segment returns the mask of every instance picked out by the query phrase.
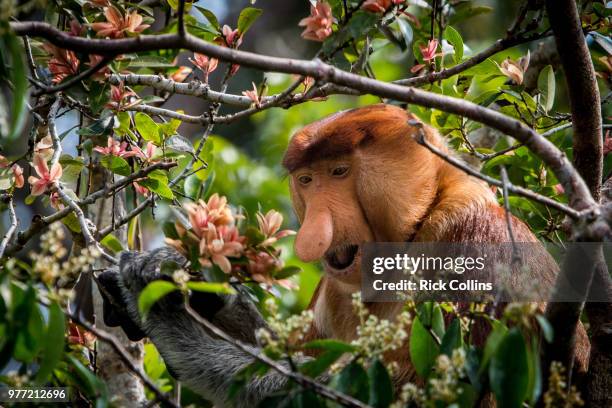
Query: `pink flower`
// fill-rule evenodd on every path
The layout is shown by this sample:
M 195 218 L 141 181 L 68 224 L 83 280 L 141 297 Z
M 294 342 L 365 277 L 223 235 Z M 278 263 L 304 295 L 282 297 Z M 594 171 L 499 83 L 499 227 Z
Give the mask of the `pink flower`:
M 301 35 L 305 39 L 322 42 L 324 40 L 332 34 L 332 29 L 333 17 L 331 7 L 328 3 L 318 1 L 316 6 L 311 6 L 311 15 L 301 20 L 298 25 L 306 28 Z
M 366 0 L 363 4 L 361 8 L 368 11 L 375 13 L 385 13 L 392 5 L 396 5 L 400 4 L 404 2 L 404 0 Z
M 107 141 L 107 147 L 95 147 L 93 150 L 102 154 L 107 155 L 111 155 L 126 158 L 138 155 L 138 152 L 133 150 L 128 151 L 127 148 L 128 145 L 127 142 L 120 142 L 115 140 L 110 136 Z
M 247 97 L 252 101 L 255 106 L 259 108 L 261 105 L 261 98 L 257 89 L 257 88 L 253 81 L 252 84 L 253 90 L 242 91 L 242 95 L 243 95 Z
M 50 44 L 45 44 L 43 47 L 51 56 L 48 62 L 48 66 L 49 70 L 53 76 L 52 82 L 56 83 L 60 82 L 67 77 L 78 73 L 80 62 L 73 51 L 61 49 Z
M 31 193 L 34 197 L 40 195 L 60 179 L 62 175 L 62 169 L 60 164 L 56 162 L 52 166 L 50 171 L 46 161 L 41 154 L 35 154 L 33 160 L 33 166 L 39 178 L 32 176 L 28 177 L 28 181 L 31 185 Z
M 217 67 L 218 63 L 218 59 L 210 58 L 204 54 L 194 53 L 194 59 L 189 59 L 194 65 L 204 73 L 205 78 L 205 82 L 208 82 L 208 78 L 209 74 L 213 72 Z
M 424 61 L 430 61 L 434 59 L 438 56 L 443 55 L 440 53 L 436 53 L 439 44 L 437 39 L 431 39 L 433 40 L 429 40 L 427 46 L 424 46 L 420 45 L 419 47 Z
M 103 22 L 92 23 L 91 28 L 95 31 L 98 37 L 122 38 L 129 34 L 138 34 L 150 26 L 149 24 L 142 24 L 143 18 L 136 10 L 133 11 L 124 17 L 116 7 L 111 6 L 104 9 L 104 14 L 107 21 Z
M 72 19 L 70 23 L 70 30 L 69 34 L 72 36 L 80 36 L 81 34 L 84 30 L 83 26 L 75 19 Z
M 261 283 L 272 284 L 274 281 L 271 276 L 273 272 L 281 268 L 283 263 L 276 257 L 265 251 L 257 251 L 249 250 L 246 254 L 248 261 L 248 270 L 252 278 L 256 281 Z
M 188 203 L 184 205 L 187 211 L 189 220 L 192 228 L 197 237 L 201 238 L 205 236 L 211 224 L 217 226 L 229 225 L 233 225 L 235 221 L 235 217 L 232 213 L 231 209 L 227 204 L 227 200 L 225 196 L 220 196 L 215 193 L 209 199 L 207 203 L 200 199 L 197 203 Z
M 563 194 L 565 192 L 564 188 L 561 184 L 557 184 L 553 186 L 554 191 L 559 195 Z
M 9 167 L 10 163 L 9 160 L 4 157 L 5 156 L 0 155 L 0 169 Z
M 155 156 L 157 150 L 156 145 L 149 141 L 146 146 L 144 151 L 138 146 L 136 145 L 132 146 L 132 150 L 136 151 L 136 155 L 144 161 L 148 163 L 152 163 L 160 160 L 153 160 L 154 155 Z
M 59 195 L 56 191 L 55 191 L 51 193 L 49 197 L 51 206 L 57 210 L 63 209 L 64 205 Z
M 204 266 L 211 266 L 211 262 L 219 266 L 224 272 L 229 274 L 231 271 L 231 264 L 228 257 L 238 257 L 244 252 L 244 237 L 240 236 L 237 228 L 232 225 L 224 225 L 217 227 L 211 223 L 208 228 L 206 235 L 200 242 L 199 248 L 200 254 L 199 262 Z
M 24 185 L 25 179 L 24 181 L 23 169 L 18 164 L 14 164 L 11 168 L 14 178 L 14 183 L 16 188 L 22 188 Z
M 518 61 L 514 61 L 508 58 L 503 61 L 500 66 L 500 71 L 506 76 L 512 80 L 516 85 L 521 85 L 523 82 L 524 75 L 529 65 L 530 59 L 530 55 L 529 51 L 524 57 L 521 57 Z
M 92 74 L 92 79 L 99 81 L 104 81 L 111 73 L 110 68 L 106 65 L 98 70 L 93 76 Z M 89 61 L 88 66 L 92 67 L 101 62 L 103 58 L 103 56 L 90 54 L 89 57 Z
M 134 91 L 126 89 L 123 83 L 120 83 L 119 86 L 111 85 L 111 93 L 110 91 L 111 101 L 107 105 L 108 107 L 120 109 L 122 108 L 123 101 L 130 96 L 138 96 Z
M 40 155 L 46 159 L 44 160 L 49 160 L 52 156 L 54 151 L 53 147 L 53 143 L 50 135 L 47 135 L 38 142 L 34 147 L 34 153 Z
M 145 197 L 146 197 L 149 195 L 149 191 L 146 187 L 142 186 L 136 182 L 134 180 L 133 185 L 134 188 L 136 193 Z
M 222 34 L 227 47 L 232 48 L 237 48 L 241 45 L 242 41 L 242 35 L 238 29 L 232 30 L 230 26 L 224 25 L 222 29 Z
M 265 215 L 259 212 L 256 215 L 260 231 L 262 232 L 266 239 L 260 244 L 264 246 L 273 244 L 279 239 L 290 235 L 294 235 L 296 233 L 291 230 L 287 230 L 279 231 L 283 221 L 283 216 L 277 211 L 273 210 L 269 210 Z
M 174 73 L 170 75 L 170 79 L 171 79 L 176 82 L 182 82 L 193 72 L 192 68 L 185 66 L 180 66 Z

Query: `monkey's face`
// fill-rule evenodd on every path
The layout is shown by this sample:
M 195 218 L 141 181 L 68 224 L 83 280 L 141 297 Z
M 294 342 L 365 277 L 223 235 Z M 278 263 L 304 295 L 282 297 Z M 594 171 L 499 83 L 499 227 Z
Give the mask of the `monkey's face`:
M 365 242 L 372 241 L 375 236 L 364 214 L 357 191 L 358 160 L 355 154 L 331 160 L 320 160 L 291 173 L 291 190 L 295 209 L 301 224 L 295 243 L 296 255 L 305 262 L 321 260 L 326 272 L 333 277 L 350 284 L 360 284 L 360 246 Z
M 307 126 L 293 137 L 283 160 L 283 165 L 290 173 L 291 190 L 294 207 L 302 225 L 296 237 L 295 247 L 298 257 L 306 262 L 321 260 L 327 273 L 332 277 L 349 284 L 349 290 L 360 284 L 360 263 L 361 249 L 364 242 L 401 242 L 411 238 L 435 197 L 440 163 L 428 150 L 418 145 L 412 138 L 418 129 L 407 123 L 415 118 L 400 108 L 387 105 L 374 105 L 369 107 L 338 113 Z

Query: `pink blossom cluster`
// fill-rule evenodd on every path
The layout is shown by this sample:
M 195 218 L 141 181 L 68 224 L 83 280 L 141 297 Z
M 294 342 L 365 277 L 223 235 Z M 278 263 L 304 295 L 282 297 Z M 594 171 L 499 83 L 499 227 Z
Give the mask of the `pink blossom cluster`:
M 189 203 L 184 206 L 190 226 L 185 226 L 178 221 L 175 226 L 180 239 L 166 238 L 166 243 L 190 259 L 192 248 L 197 249 L 199 263 L 206 268 L 216 265 L 225 273 L 244 277 L 245 274 L 257 282 L 270 284 L 278 282 L 273 279 L 273 273 L 282 267 L 282 262 L 278 257 L 281 252 L 272 247 L 279 239 L 295 233 L 289 230 L 279 231 L 283 221 L 282 215 L 276 211 L 272 210 L 265 214 L 257 213 L 259 231 L 263 237 L 262 241 L 255 244 L 250 242 L 246 236 L 242 235 L 236 223 L 241 216 L 235 214 L 229 205 L 226 197 L 213 194 L 207 201 L 201 200 L 195 203 Z

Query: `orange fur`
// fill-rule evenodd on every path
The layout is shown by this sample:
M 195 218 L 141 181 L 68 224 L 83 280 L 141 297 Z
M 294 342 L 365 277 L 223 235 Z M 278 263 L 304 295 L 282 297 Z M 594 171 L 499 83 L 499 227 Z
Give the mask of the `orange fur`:
M 307 126 L 296 134 L 291 141 L 283 161 L 291 176 L 290 185 L 295 210 L 302 225 L 296 240 L 296 252 L 305 262 L 323 258 L 344 245 L 374 241 L 389 242 L 416 241 L 509 243 L 504 211 L 498 204 L 488 186 L 444 161 L 416 142 L 414 138 L 419 129 L 407 123 L 417 118 L 398 107 L 380 104 L 338 113 Z M 325 273 L 309 306 L 315 311 L 315 321 L 307 339 L 330 337 L 346 340 L 353 339 L 358 321 L 351 308 L 351 293 L 360 290 L 359 266 L 341 274 L 324 261 Z M 529 256 L 541 275 L 536 278 L 553 282 L 556 266 L 543 247 Z M 392 319 L 401 309 L 401 303 L 376 303 L 369 305 L 370 311 L 382 318 Z M 516 240 L 520 242 L 537 242 L 536 238 L 523 222 L 511 217 Z M 584 368 L 588 357 L 588 341 L 582 325 L 579 329 L 578 365 Z M 414 378 L 405 346 L 402 353 L 394 356 L 402 365 L 401 381 Z M 432 128 L 423 125 L 426 140 L 444 151 L 449 151 L 441 136 Z M 350 168 L 344 176 L 333 176 L 333 170 L 339 168 Z M 499 253 L 496 259 L 509 261 L 511 253 Z M 305 185 L 301 180 L 311 180 Z

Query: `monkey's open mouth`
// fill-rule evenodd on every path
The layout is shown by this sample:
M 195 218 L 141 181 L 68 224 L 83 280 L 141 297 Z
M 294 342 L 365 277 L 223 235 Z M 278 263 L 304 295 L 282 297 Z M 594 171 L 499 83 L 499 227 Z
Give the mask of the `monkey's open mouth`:
M 342 270 L 347 268 L 352 265 L 354 261 L 359 249 L 359 245 L 344 245 L 333 248 L 335 249 L 328 251 L 325 255 L 325 260 L 328 265 L 333 268 L 337 270 Z

